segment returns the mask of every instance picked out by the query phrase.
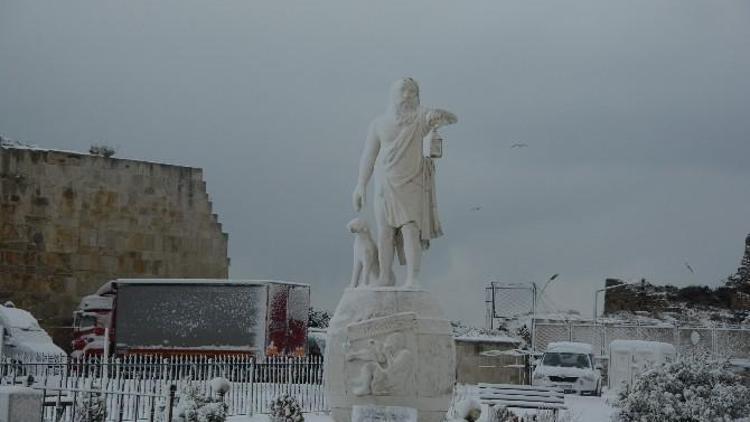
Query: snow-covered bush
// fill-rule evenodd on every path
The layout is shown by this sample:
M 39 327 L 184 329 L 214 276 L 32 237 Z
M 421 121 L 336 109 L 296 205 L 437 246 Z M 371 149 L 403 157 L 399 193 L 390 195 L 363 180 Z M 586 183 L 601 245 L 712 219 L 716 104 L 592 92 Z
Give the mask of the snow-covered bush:
M 309 307 L 308 323 L 308 327 L 313 328 L 319 328 L 324 329 L 328 328 L 329 324 L 332 314 L 328 311 L 324 309 L 317 309 L 313 307 Z
M 451 422 L 462 422 L 466 421 L 473 422 L 477 421 L 481 415 L 482 405 L 476 398 L 467 398 L 459 401 L 454 401 L 449 412 Z
M 74 418 L 74 422 L 104 422 L 106 419 L 106 405 L 103 396 L 98 393 L 81 393 L 76 400 L 76 406 Z
M 513 413 L 513 412 L 502 406 L 495 406 L 495 409 L 491 409 L 487 421 L 492 422 L 577 422 L 578 418 L 573 417 L 570 413 L 564 412 L 557 414 L 551 410 L 540 410 L 533 414 L 520 416 Z
M 94 144 L 89 149 L 89 153 L 92 155 L 96 155 L 105 157 L 109 158 L 115 155 L 116 151 L 113 147 L 106 145 L 102 145 Z
M 644 421 L 677 422 L 732 421 L 750 414 L 750 389 L 740 384 L 738 377 L 729 371 L 725 362 L 713 361 L 702 358 L 686 358 L 657 367 L 644 373 L 636 379 L 630 391 L 622 391 L 616 404 L 619 409 L 617 419 L 626 422 Z
M 227 417 L 228 405 L 224 402 L 222 398 L 214 398 L 204 395 L 199 391 L 198 387 L 187 381 L 181 390 L 179 397 L 179 401 L 175 411 L 175 421 L 180 422 L 225 422 Z
M 271 422 L 303 422 L 304 420 L 302 413 L 301 407 L 295 398 L 285 393 L 284 395 L 276 398 L 270 403 L 271 411 Z

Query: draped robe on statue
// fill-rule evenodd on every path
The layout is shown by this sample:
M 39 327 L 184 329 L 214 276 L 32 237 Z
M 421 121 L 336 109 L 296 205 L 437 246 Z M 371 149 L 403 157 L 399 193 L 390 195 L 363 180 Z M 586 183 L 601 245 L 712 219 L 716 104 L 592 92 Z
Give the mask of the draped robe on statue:
M 443 235 L 438 216 L 435 189 L 435 166 L 432 159 L 424 156 L 422 140 L 431 130 L 428 124 L 428 109 L 417 108 L 416 117 L 400 125 L 398 134 L 394 140 L 381 142 L 378 165 L 379 168 L 375 176 L 376 191 L 373 205 L 381 211 L 386 225 L 398 229 L 410 222 L 415 223 L 419 230 L 423 249 L 429 248 L 429 240 Z M 396 237 L 396 247 L 401 264 L 404 264 L 403 239 L 399 230 Z

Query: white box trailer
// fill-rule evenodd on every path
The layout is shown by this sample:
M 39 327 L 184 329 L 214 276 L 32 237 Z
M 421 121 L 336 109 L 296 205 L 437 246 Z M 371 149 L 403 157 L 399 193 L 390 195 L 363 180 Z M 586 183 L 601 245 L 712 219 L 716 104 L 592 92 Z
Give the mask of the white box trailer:
M 310 288 L 308 284 L 278 281 L 211 279 L 116 279 L 105 284 L 93 295 L 84 297 L 74 315 L 73 357 L 102 355 L 105 351 L 119 355 L 134 354 L 148 354 L 171 355 L 178 354 L 225 355 L 229 354 L 272 355 L 301 355 L 306 353 L 308 316 L 310 303 Z
M 630 387 L 637 376 L 646 371 L 656 366 L 673 360 L 676 355 L 675 347 L 668 343 L 638 340 L 615 340 L 610 343 L 609 350 L 608 385 L 610 390 L 617 390 Z

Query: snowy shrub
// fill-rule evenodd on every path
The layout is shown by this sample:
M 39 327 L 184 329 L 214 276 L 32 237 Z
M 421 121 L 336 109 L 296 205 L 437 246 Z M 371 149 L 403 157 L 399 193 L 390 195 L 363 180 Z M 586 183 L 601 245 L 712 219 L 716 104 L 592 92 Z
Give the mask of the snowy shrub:
M 285 394 L 273 400 L 270 405 L 271 409 L 271 422 L 303 422 L 304 420 L 302 413 L 301 407 L 295 398 L 287 394 Z
M 317 309 L 313 307 L 310 307 L 308 317 L 308 327 L 325 329 L 328 328 L 330 320 L 332 315 L 329 311 L 322 309 Z
M 200 393 L 198 387 L 189 382 L 183 386 L 179 396 L 179 402 L 175 411 L 175 421 L 180 422 L 225 422 L 227 417 L 228 405 L 220 398 L 212 398 Z
M 687 358 L 657 367 L 644 373 L 636 379 L 631 389 L 620 394 L 617 404 L 619 420 L 626 422 L 637 421 L 681 422 L 732 421 L 750 414 L 750 389 L 740 384 L 738 377 L 727 369 L 727 363 L 708 360 L 704 358 Z
M 106 405 L 103 396 L 98 393 L 82 393 L 76 400 L 76 407 L 74 417 L 74 422 L 104 422 L 106 419 Z
M 520 421 L 519 417 L 512 412 L 506 408 L 502 406 L 495 406 L 490 409 L 489 413 L 488 421 L 493 422 L 511 422 Z
M 534 414 L 521 416 L 514 414 L 513 412 L 502 406 L 495 406 L 495 409 L 490 409 L 490 415 L 487 420 L 489 422 L 573 422 L 579 420 L 568 413 L 562 412 L 558 414 L 550 410 L 542 410 L 538 411 Z
M 89 153 L 93 155 L 103 156 L 103 157 L 107 158 L 111 157 L 115 155 L 116 151 L 113 147 L 105 145 L 92 145 L 89 149 Z
M 448 414 L 453 415 L 450 421 L 457 421 L 461 422 L 465 421 L 474 422 L 478 420 L 481 414 L 482 407 L 480 402 L 475 398 L 467 398 L 460 400 L 456 400 L 452 403 L 451 408 Z

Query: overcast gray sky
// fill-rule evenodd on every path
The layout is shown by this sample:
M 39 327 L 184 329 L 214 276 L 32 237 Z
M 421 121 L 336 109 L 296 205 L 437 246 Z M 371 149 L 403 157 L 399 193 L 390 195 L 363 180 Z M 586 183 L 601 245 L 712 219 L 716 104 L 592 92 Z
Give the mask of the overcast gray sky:
M 750 221 L 750 1 L 496 1 L 220 1 L 50 1 L 0 0 L 0 135 L 42 146 L 85 151 L 95 141 L 118 146 L 118 156 L 202 167 L 216 211 L 230 236 L 231 277 L 286 279 L 312 283 L 314 304 L 333 309 L 350 275 L 351 239 L 344 226 L 353 215 L 350 199 L 368 121 L 385 108 L 389 84 L 400 76 L 412 76 L 421 82 L 423 104 L 447 108 L 459 115 L 459 124 L 445 129 L 445 157 L 438 162 L 438 200 L 445 236 L 435 241 L 424 262 L 424 282 L 439 295 L 449 317 L 479 324 L 484 318 L 483 288 L 489 279 L 519 282 L 545 279 L 554 272 L 561 275 L 547 292 L 558 305 L 591 312 L 593 289 L 602 286 L 606 277 L 645 278 L 677 284 L 717 283 L 737 268 Z M 509 148 L 522 141 L 528 148 Z

